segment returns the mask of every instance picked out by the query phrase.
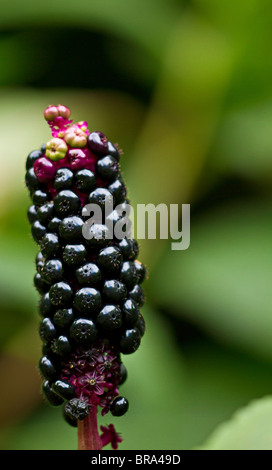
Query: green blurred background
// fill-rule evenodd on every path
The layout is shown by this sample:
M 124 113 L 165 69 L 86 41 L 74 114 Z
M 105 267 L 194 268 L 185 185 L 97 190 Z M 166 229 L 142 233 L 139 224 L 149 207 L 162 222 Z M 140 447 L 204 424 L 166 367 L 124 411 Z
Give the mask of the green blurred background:
M 61 409 L 47 407 L 41 395 L 37 365 L 41 350 L 38 334 L 37 294 L 33 286 L 34 260 L 37 248 L 31 238 L 26 212 L 30 203 L 24 182 L 26 156 L 50 137 L 42 112 L 47 105 L 61 103 L 70 106 L 74 120 L 87 120 L 90 129 L 102 131 L 123 149 L 122 168 L 132 204 L 144 203 L 191 204 L 191 245 L 187 251 L 171 251 L 170 240 L 140 240 L 140 259 L 149 267 L 149 280 L 144 283 L 147 299 L 144 310 L 147 328 L 140 350 L 124 359 L 129 376 L 121 391 L 129 399 L 130 409 L 125 417 L 112 419 L 107 415 L 100 423 L 114 423 L 124 439 L 120 449 L 272 449 L 272 299 L 271 290 L 272 268 L 272 79 L 272 6 L 269 0 L 85 0 L 49 0 L 42 2 L 13 0 L 2 5 L 0 20 L 0 125 L 1 132 L 0 213 L 0 345 L 0 445 L 2 449 L 77 449 L 76 431 L 63 421 Z

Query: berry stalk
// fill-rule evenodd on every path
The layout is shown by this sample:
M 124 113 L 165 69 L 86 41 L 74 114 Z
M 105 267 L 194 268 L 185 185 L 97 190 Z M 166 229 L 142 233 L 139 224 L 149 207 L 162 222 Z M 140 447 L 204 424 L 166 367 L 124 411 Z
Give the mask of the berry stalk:
M 121 416 L 127 412 L 129 405 L 127 399 L 119 394 L 119 389 L 128 376 L 122 356 L 134 353 L 139 347 L 145 331 L 145 321 L 140 311 L 145 299 L 141 285 L 146 275 L 145 267 L 137 258 L 139 251 L 138 243 L 130 236 L 128 219 L 129 205 L 126 188 L 120 169 L 121 151 L 100 132 L 90 132 L 85 121 L 74 123 L 70 118 L 70 110 L 63 105 L 47 107 L 43 114 L 51 129 L 52 137 L 45 145 L 29 154 L 26 163 L 26 183 L 32 202 L 28 212 L 32 236 L 39 248 L 36 258 L 36 271 L 33 282 L 40 295 L 39 306 L 40 321 L 39 332 L 42 343 L 42 356 L 39 362 L 39 369 L 43 379 L 42 392 L 51 406 L 63 406 L 64 417 L 68 424 L 78 428 L 79 448 L 99 450 L 109 444 L 116 450 L 122 440 L 111 423 L 108 427 L 102 426 L 100 436 L 97 427 L 97 413 Z M 87 209 L 90 205 L 99 209 L 102 217 L 98 220 L 96 215 L 90 224 L 90 215 Z M 110 206 L 110 212 L 105 209 Z
M 101 450 L 103 446 L 102 441 L 100 437 L 98 432 L 97 419 L 97 411 L 96 407 L 92 407 L 87 417 L 83 420 L 78 422 L 78 450 Z

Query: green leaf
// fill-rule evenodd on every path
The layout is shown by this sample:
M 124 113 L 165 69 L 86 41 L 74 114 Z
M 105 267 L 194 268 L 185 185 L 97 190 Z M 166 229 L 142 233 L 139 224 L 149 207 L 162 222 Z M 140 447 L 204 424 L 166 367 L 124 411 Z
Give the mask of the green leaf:
M 231 205 L 221 205 L 218 209 L 208 212 L 198 219 L 191 221 L 191 245 L 187 251 L 172 251 L 169 245 L 156 271 L 152 273 L 148 284 L 150 300 L 199 326 L 209 335 L 217 340 L 272 361 L 271 333 L 272 329 L 272 304 L 271 289 L 272 267 L 272 253 L 271 249 L 272 229 L 271 208 L 261 199 L 260 202 Z
M 34 25 L 41 24 L 56 28 L 59 25 L 68 25 L 105 31 L 123 37 L 139 44 L 158 56 L 163 48 L 165 43 L 165 39 L 171 31 L 172 26 L 176 19 L 177 12 L 179 10 L 173 1 L 155 0 L 150 0 L 147 2 L 144 0 L 115 0 L 114 2 L 110 0 L 78 0 L 76 4 L 62 0 L 49 0 L 45 3 L 38 4 L 33 0 L 26 0 L 23 5 L 19 0 L 15 0 L 12 4 L 7 4 L 2 8 L 0 22 L 0 26 L 8 27 L 12 28 L 25 25 Z M 66 42 L 69 48 L 69 37 Z
M 272 398 L 268 396 L 258 400 L 255 400 L 245 407 L 235 413 L 231 420 L 221 425 L 214 431 L 201 448 L 203 450 L 272 450 Z

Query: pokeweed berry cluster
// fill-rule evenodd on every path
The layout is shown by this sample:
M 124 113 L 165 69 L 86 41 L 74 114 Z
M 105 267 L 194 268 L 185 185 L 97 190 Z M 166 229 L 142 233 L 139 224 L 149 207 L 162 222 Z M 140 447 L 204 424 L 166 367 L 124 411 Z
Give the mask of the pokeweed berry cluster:
M 39 306 L 40 319 L 39 334 L 43 344 L 39 367 L 43 380 L 42 390 L 49 403 L 55 406 L 64 405 L 64 416 L 68 423 L 74 426 L 89 416 L 90 411 L 101 409 L 102 416 L 110 411 L 114 416 L 122 416 L 128 409 L 128 399 L 119 395 L 119 387 L 126 380 L 127 372 L 120 356 L 135 352 L 140 345 L 145 329 L 145 322 L 140 310 L 145 298 L 141 285 L 147 274 L 143 264 L 136 259 L 139 251 L 137 241 L 127 236 L 120 239 L 107 237 L 107 220 L 99 223 L 92 222 L 90 229 L 92 236 L 87 238 L 82 235 L 87 218 L 84 211 L 86 204 L 97 204 L 103 212 L 106 201 L 111 200 L 113 211 L 105 217 L 115 223 L 122 218 L 128 204 L 127 191 L 120 170 L 119 163 L 121 151 L 100 132 L 89 132 L 87 123 L 83 121 L 74 124 L 70 119 L 70 111 L 66 106 L 48 106 L 43 115 L 51 128 L 52 138 L 39 150 L 31 151 L 26 160 L 26 183 L 32 202 L 28 212 L 32 235 L 39 248 L 36 260 L 36 270 L 34 284 L 40 295 Z M 110 442 L 115 449 L 121 439 L 111 424 L 108 428 L 101 426 L 102 433 L 100 437 L 103 445 Z M 123 210 L 116 211 L 117 206 Z

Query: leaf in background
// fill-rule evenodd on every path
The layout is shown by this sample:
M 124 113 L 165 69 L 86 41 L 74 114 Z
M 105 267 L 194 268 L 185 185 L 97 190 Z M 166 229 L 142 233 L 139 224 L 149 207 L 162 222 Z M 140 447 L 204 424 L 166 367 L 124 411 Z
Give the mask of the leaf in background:
M 134 176 L 130 184 L 131 198 L 133 203 L 173 204 L 189 202 L 192 198 L 211 145 L 232 71 L 233 52 L 224 35 L 198 14 L 182 14 L 167 44 L 164 59 L 164 66 L 158 80 L 158 84 L 140 136 L 133 157 L 129 162 L 129 174 Z M 152 266 L 159 257 L 161 251 L 165 245 L 165 240 L 146 240 L 141 241 L 141 252 L 148 265 Z
M 244 408 L 235 413 L 231 420 L 219 426 L 201 447 L 201 450 L 272 450 L 272 398 L 269 396 L 254 401 Z
M 49 0 L 45 3 L 38 4 L 33 0 L 26 0 L 23 5 L 20 0 L 16 0 L 11 4 L 5 4 L 1 11 L 0 26 L 5 28 L 22 27 L 28 26 L 32 24 L 48 24 L 52 27 L 57 27 L 58 24 L 70 25 L 91 28 L 109 32 L 126 38 L 143 46 L 153 54 L 159 56 L 165 44 L 165 39 L 171 31 L 171 29 L 176 20 L 179 9 L 173 0 L 163 1 L 165 0 L 132 0 L 128 2 L 125 0 L 102 0 L 78 0 L 75 7 L 74 2 L 65 0 Z
M 271 208 L 261 200 L 259 202 L 228 206 L 222 204 L 219 209 L 206 213 L 198 220 L 192 220 L 190 248 L 186 251 L 174 252 L 168 246 L 164 257 L 160 261 L 161 270 L 157 269 L 153 274 L 148 284 L 150 301 L 165 308 L 169 308 L 178 315 L 201 327 L 209 335 L 217 340 L 272 361 L 272 345 L 271 341 L 272 321 L 271 285 L 272 271 L 272 253 L 271 249 L 272 229 Z

